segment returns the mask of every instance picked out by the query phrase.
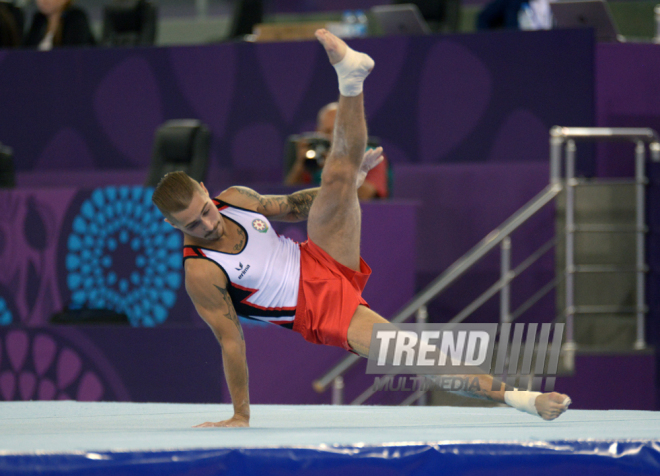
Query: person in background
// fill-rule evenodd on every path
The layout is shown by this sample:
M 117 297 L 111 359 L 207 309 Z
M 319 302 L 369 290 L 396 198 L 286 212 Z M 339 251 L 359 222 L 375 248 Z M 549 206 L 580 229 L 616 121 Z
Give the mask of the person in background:
M 493 0 L 486 5 L 477 17 L 476 26 L 478 30 L 501 29 L 499 28 L 526 30 L 547 30 L 552 29 L 553 23 L 553 19 L 550 8 L 550 2 L 556 0 Z
M 95 45 L 96 41 L 91 31 L 87 14 L 84 10 L 72 5 L 72 0 L 36 0 L 38 11 L 34 14 L 30 27 L 23 44 L 27 47 L 35 47 L 43 52 L 59 46 L 90 46 Z
M 476 26 L 478 30 L 501 29 L 499 28 L 520 30 L 518 19 L 519 13 L 528 0 L 493 0 L 487 3 L 476 19 Z
M 296 142 L 296 160 L 285 179 L 286 185 L 311 184 L 319 185 L 321 173 L 325 158 L 324 156 L 316 157 L 312 162 L 313 167 L 309 167 L 309 158 L 305 155 L 310 149 L 310 144 L 304 138 Z M 364 201 L 379 198 L 385 198 L 389 196 L 388 181 L 388 166 L 385 158 L 377 166 L 370 170 L 363 184 L 358 190 L 358 199 Z M 331 142 L 333 135 L 338 106 L 336 101 L 323 107 L 318 113 L 317 120 L 316 136 L 324 137 Z

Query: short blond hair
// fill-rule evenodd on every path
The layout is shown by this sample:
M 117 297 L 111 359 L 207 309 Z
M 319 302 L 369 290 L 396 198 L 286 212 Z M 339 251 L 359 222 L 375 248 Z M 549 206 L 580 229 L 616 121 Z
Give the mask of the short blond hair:
M 179 171 L 175 171 L 166 174 L 159 182 L 152 196 L 152 201 L 157 207 L 163 215 L 170 219 L 172 218 L 172 213 L 178 212 L 184 210 L 190 205 L 194 192 L 202 190 L 198 182 L 190 177 L 185 172 Z

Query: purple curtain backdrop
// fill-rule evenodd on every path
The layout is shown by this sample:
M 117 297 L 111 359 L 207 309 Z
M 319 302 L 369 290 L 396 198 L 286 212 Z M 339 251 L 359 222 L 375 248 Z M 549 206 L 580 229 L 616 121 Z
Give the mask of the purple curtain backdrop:
M 0 141 L 13 147 L 18 172 L 144 170 L 149 166 L 154 130 L 167 119 L 192 117 L 202 119 L 212 131 L 210 182 L 228 168 L 252 181 L 281 181 L 284 144 L 288 135 L 312 129 L 318 108 L 337 98 L 336 77 L 320 45 L 313 41 L 279 44 L 232 44 L 186 47 L 94 50 L 90 49 L 57 50 L 47 54 L 31 51 L 9 51 L 0 58 Z M 448 36 L 402 37 L 356 40 L 350 44 L 373 55 L 377 65 L 364 90 L 371 134 L 381 138 L 392 164 L 423 163 L 547 161 L 547 130 L 554 125 L 593 125 L 593 41 L 588 31 L 557 31 L 522 34 L 518 32 Z

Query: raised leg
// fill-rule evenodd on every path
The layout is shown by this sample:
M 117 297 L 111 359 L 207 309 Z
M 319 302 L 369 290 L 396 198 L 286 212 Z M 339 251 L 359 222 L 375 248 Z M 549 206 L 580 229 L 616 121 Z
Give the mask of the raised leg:
M 342 94 L 339 99 L 332 146 L 323 168 L 321 188 L 312 206 L 308 219 L 308 234 L 311 239 L 338 262 L 354 270 L 360 270 L 360 239 L 361 213 L 357 195 L 357 177 L 366 148 L 367 134 L 363 102 L 362 83 L 373 67 L 373 61 L 366 55 L 353 51 L 340 39 L 325 30 L 318 30 L 317 37 L 326 50 L 331 63 L 337 71 Z M 350 97 L 345 94 L 358 94 Z

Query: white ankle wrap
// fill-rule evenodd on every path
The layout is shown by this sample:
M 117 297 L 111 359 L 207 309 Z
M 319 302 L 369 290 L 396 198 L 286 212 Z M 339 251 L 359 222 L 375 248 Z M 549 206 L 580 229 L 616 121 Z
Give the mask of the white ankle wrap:
M 533 415 L 539 415 L 535 405 L 535 399 L 541 394 L 540 392 L 520 391 L 504 391 L 504 401 L 510 406 L 520 411 L 526 412 Z
M 333 65 L 338 75 L 339 87 L 341 95 L 348 97 L 358 96 L 363 90 L 363 82 L 373 68 L 375 63 L 367 54 L 357 52 L 348 47 L 344 58 L 339 62 Z

